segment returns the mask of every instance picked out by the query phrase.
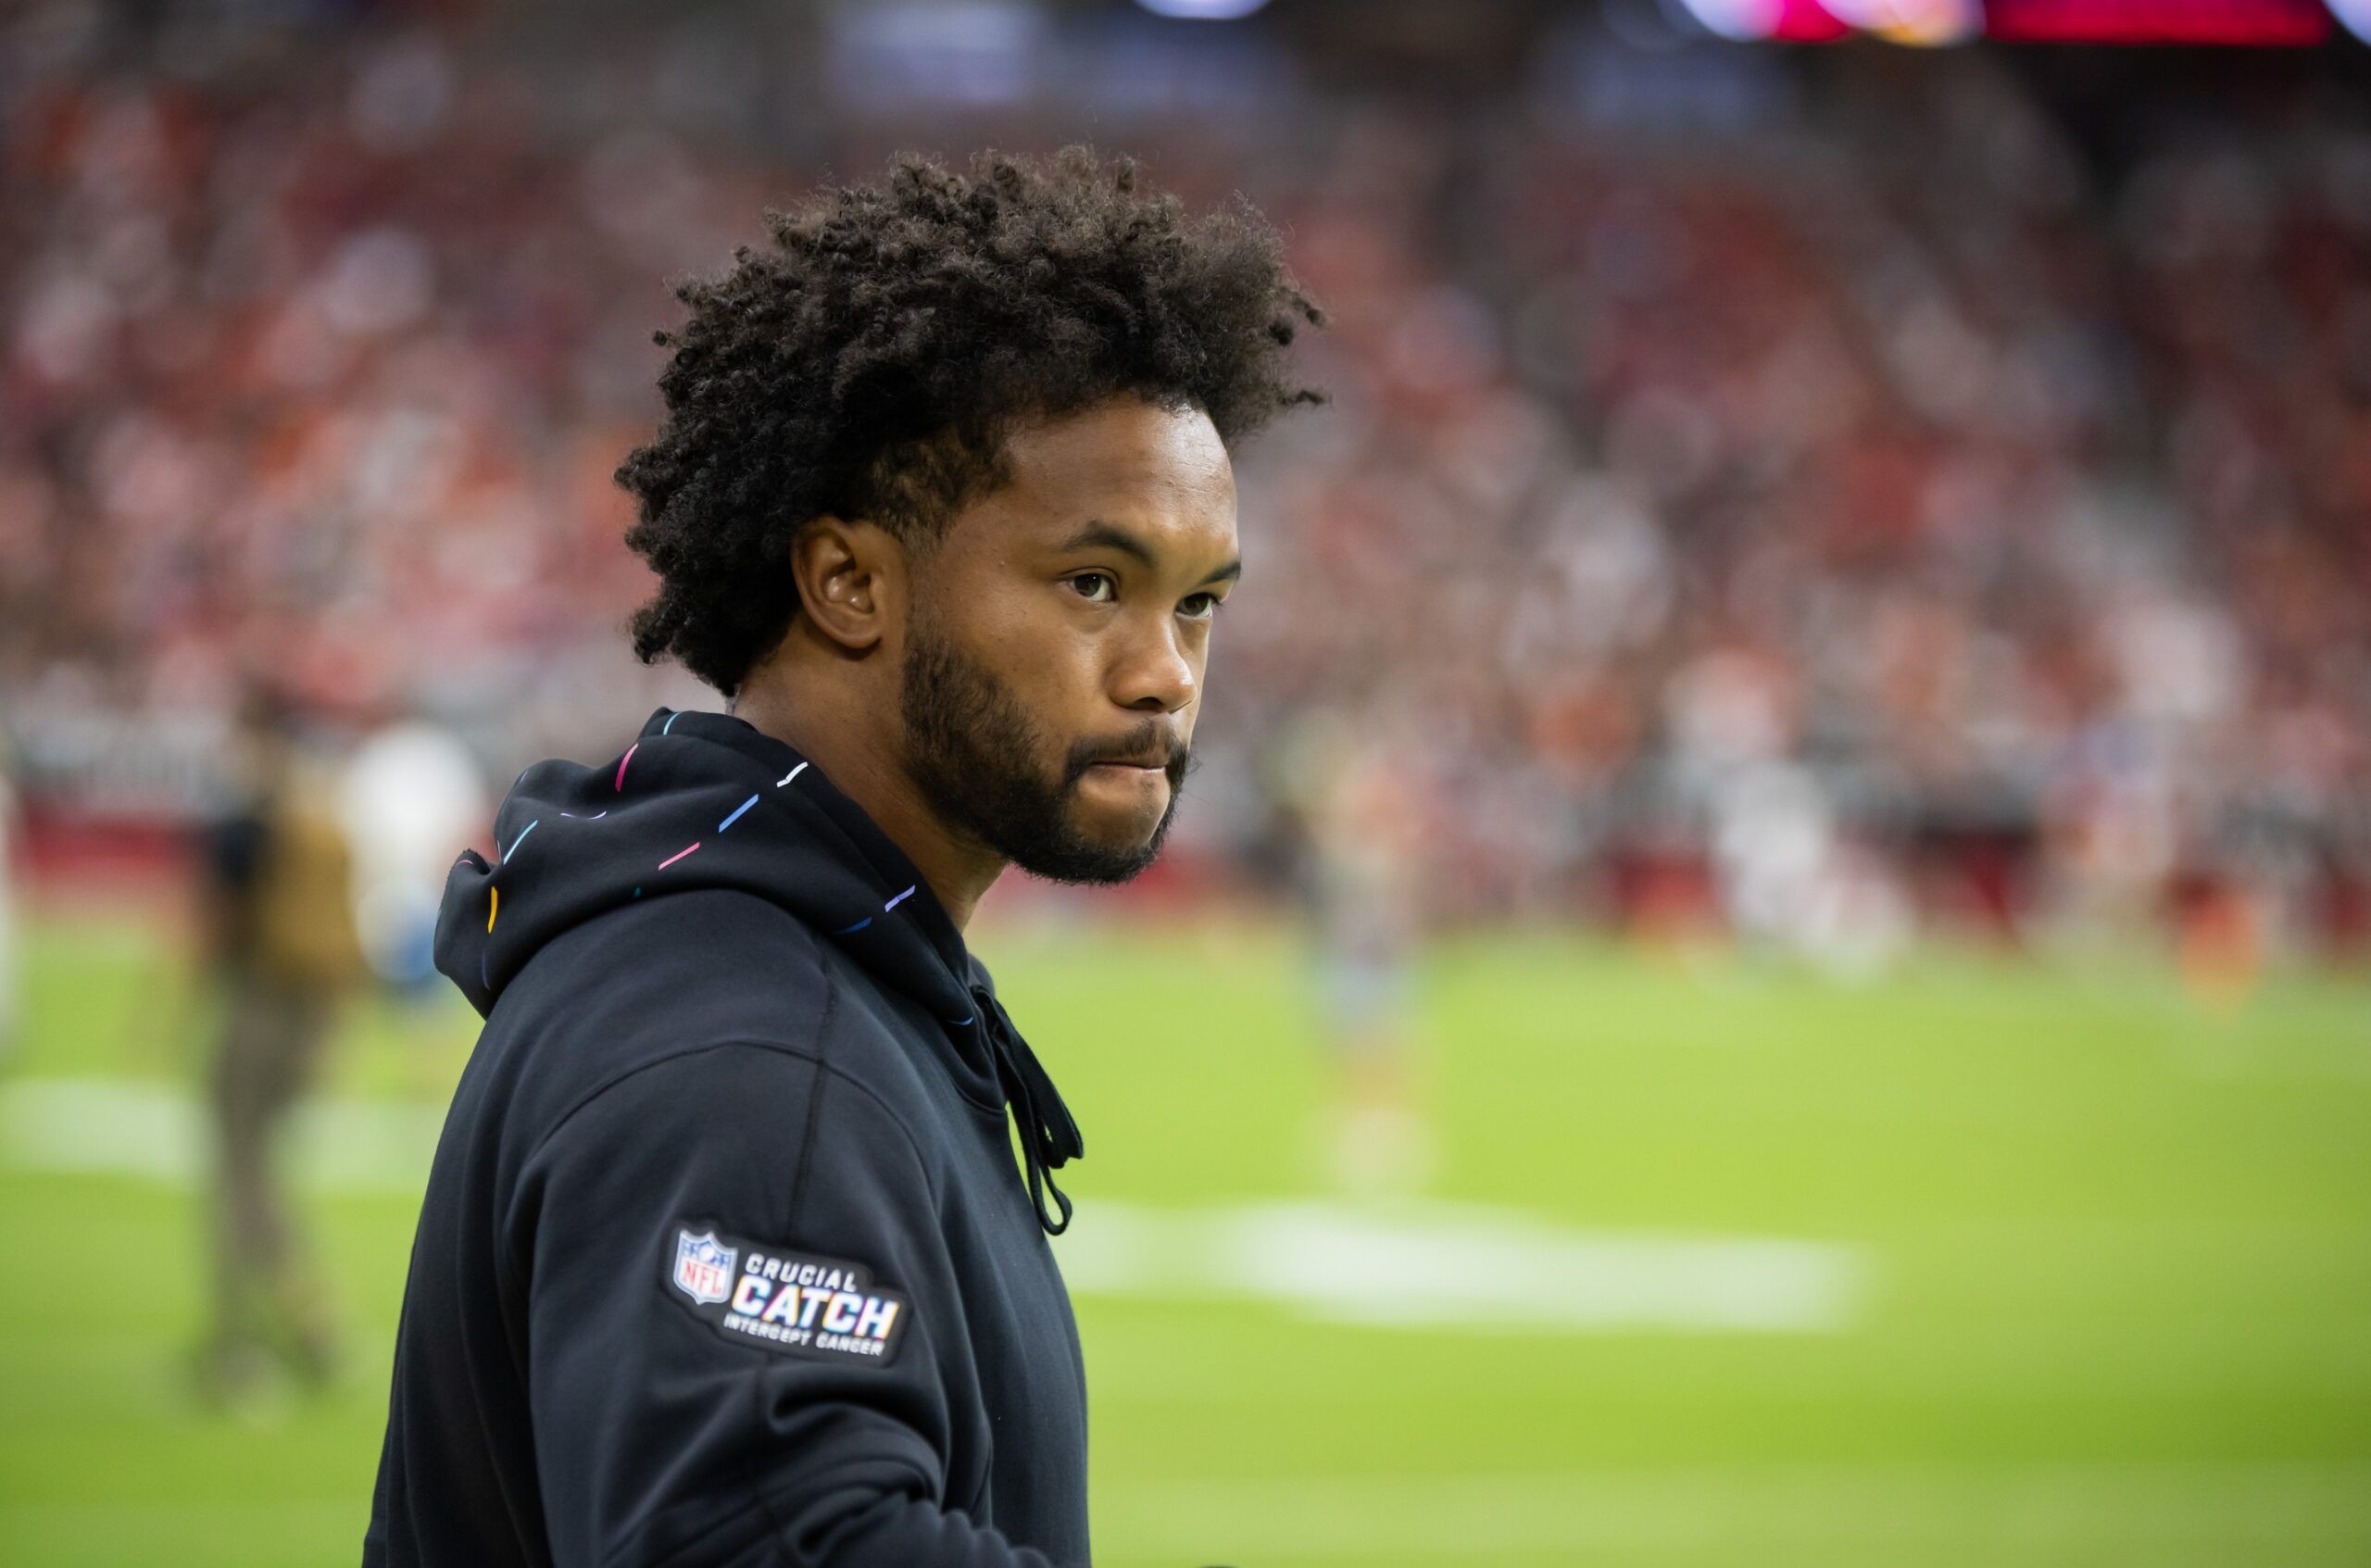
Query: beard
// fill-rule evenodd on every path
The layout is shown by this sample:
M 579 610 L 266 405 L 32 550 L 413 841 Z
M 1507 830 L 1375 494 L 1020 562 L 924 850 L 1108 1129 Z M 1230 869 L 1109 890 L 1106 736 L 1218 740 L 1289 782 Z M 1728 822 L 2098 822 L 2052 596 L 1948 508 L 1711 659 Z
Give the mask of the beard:
M 1191 759 L 1190 750 L 1180 749 L 1166 765 L 1169 802 L 1149 835 L 1139 844 L 1113 846 L 1083 835 L 1073 818 L 1073 788 L 1088 768 L 1123 743 L 1087 741 L 1068 748 L 1059 779 L 1048 780 L 1038 759 L 1052 750 L 1014 693 L 994 671 L 972 659 L 918 606 L 910 616 L 899 696 L 908 771 L 942 820 L 1031 874 L 1057 883 L 1109 884 L 1130 881 L 1155 860 L 1175 812 Z

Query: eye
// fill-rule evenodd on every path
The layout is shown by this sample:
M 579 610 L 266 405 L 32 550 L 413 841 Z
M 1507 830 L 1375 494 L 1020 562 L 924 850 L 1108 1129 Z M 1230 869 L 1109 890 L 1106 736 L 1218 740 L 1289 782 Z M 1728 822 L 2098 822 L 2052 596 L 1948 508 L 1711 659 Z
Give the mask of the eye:
M 1110 572 L 1096 571 L 1074 574 L 1063 581 L 1073 583 L 1084 582 L 1100 582 L 1110 584 L 1112 594 L 1116 596 L 1117 581 Z M 1098 598 L 1091 595 L 1081 594 L 1092 602 L 1106 603 L 1112 602 L 1110 597 Z
M 1224 601 L 1222 596 L 1213 593 L 1202 592 L 1189 596 L 1183 603 L 1190 605 L 1197 600 L 1208 601 L 1206 608 L 1199 611 L 1188 612 L 1188 619 L 1208 621 L 1213 618 Z

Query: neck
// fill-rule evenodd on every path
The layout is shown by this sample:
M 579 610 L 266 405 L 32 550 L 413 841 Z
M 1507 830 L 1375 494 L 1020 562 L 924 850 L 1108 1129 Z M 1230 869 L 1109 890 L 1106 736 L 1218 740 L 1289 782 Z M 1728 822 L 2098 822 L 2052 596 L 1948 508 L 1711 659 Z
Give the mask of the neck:
M 782 741 L 809 759 L 909 857 L 960 933 L 965 930 L 978 902 L 1007 864 L 994 852 L 960 836 L 939 818 L 901 764 L 893 734 L 879 717 L 898 710 L 842 681 L 799 678 L 800 673 L 777 662 L 753 672 L 727 709 L 762 733 Z

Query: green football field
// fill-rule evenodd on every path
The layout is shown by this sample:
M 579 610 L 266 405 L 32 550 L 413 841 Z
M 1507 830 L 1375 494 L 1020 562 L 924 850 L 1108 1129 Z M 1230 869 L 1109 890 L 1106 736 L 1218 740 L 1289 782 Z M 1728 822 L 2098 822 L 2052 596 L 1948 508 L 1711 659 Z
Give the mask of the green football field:
M 1329 1083 L 1291 933 L 1240 925 L 1177 931 L 981 929 L 975 943 L 1085 1126 L 1090 1156 L 1067 1180 L 1082 1218 L 1060 1242 L 1088 1355 L 1097 1562 L 1135 1564 L 2078 1565 L 2244 1568 L 2371 1564 L 2371 986 L 2361 978 L 2275 977 L 2240 1003 L 2205 1007 L 2149 961 L 2045 962 L 1932 952 L 1887 980 L 1858 985 L 1759 960 L 1654 959 L 1562 935 L 1472 935 L 1426 956 L 1414 1012 L 1441 1158 L 1421 1198 L 1332 1197 L 1311 1135 Z M 222 1419 L 196 1407 L 182 1369 L 205 1298 L 203 1134 L 189 1099 L 204 1028 L 138 923 L 86 917 L 32 932 L 27 1032 L 0 1079 L 0 1564 L 289 1568 L 356 1560 L 381 1435 L 386 1368 L 421 1173 L 475 1021 L 458 1001 L 420 1018 L 376 1004 L 356 1018 L 289 1149 L 350 1331 L 350 1370 L 327 1396 Z

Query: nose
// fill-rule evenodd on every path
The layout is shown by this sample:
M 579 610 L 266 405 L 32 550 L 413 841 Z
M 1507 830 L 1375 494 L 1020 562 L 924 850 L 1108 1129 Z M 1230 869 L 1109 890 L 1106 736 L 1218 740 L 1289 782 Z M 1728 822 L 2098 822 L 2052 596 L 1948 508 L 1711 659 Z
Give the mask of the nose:
M 1163 627 L 1133 649 L 1115 671 L 1114 699 L 1131 710 L 1165 713 L 1179 713 L 1194 701 L 1198 688 L 1196 671 L 1173 629 Z

